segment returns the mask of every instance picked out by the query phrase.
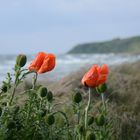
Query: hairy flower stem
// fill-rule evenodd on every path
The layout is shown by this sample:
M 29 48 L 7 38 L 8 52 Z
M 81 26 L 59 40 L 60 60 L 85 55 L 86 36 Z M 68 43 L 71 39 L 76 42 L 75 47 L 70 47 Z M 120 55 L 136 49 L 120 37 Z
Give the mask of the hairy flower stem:
M 101 96 L 104 109 L 106 110 L 105 98 L 104 93 L 101 93 Z
M 87 125 L 88 117 L 88 113 L 91 101 L 91 88 L 89 88 L 89 94 L 88 99 L 88 103 L 85 109 L 85 129 L 87 129 Z
M 14 87 L 12 92 L 12 96 L 9 103 L 9 105 L 11 105 L 15 95 L 16 89 L 21 80 L 25 77 L 25 75 L 27 75 L 33 72 L 27 72 L 27 73 L 23 74 L 21 78 L 19 78 L 20 75 L 19 73 L 23 72 L 24 70 L 21 70 L 21 69 L 18 70 L 17 71 L 15 70 L 15 82 L 14 82 Z M 34 85 L 35 85 L 36 81 L 34 81 Z M 37 78 L 35 78 L 37 80 Z M 24 75 L 24 76 L 23 76 Z
M 26 124 L 28 124 L 29 116 L 30 118 L 31 109 L 34 97 L 33 94 L 30 93 L 30 90 L 29 93 L 30 101 L 29 106 L 27 112 Z M 32 90 L 36 90 L 35 89 L 35 87 L 37 80 L 38 75 L 36 71 L 35 74 L 33 78 L 32 85 Z M 34 92 L 35 91 L 33 91 L 33 92 Z
M 9 105 L 11 105 L 15 95 L 16 87 L 17 89 L 19 75 L 17 71 L 16 74 L 15 78 L 14 87 L 12 92 L 12 96 L 10 100 Z
M 38 75 L 36 71 L 35 73 L 32 84 L 32 88 L 34 91 L 36 84 Z
M 80 104 L 78 103 L 77 107 L 78 105 L 77 117 L 77 122 L 79 125 L 80 119 Z

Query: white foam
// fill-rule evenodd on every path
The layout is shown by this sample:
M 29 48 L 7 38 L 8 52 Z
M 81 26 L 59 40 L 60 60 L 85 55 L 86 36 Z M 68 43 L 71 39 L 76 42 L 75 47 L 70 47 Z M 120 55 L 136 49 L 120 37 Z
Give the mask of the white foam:
M 57 56 L 56 63 L 56 68 L 51 72 L 46 74 L 49 75 L 57 79 L 58 79 L 73 71 L 75 71 L 86 65 L 97 64 L 101 64 L 105 63 L 109 65 L 113 65 L 120 64 L 126 62 L 135 62 L 136 60 L 140 60 L 140 55 L 134 56 L 136 55 L 129 56 L 131 55 L 116 55 L 112 53 L 110 54 L 79 54 L 75 55 L 69 54 L 61 55 Z M 7 72 L 11 72 L 13 67 L 14 67 L 15 61 L 16 56 L 0 56 L 0 80 L 1 82 L 4 78 Z M 31 59 L 35 58 L 31 55 L 32 56 L 28 56 L 28 63 L 26 66 L 30 63 Z

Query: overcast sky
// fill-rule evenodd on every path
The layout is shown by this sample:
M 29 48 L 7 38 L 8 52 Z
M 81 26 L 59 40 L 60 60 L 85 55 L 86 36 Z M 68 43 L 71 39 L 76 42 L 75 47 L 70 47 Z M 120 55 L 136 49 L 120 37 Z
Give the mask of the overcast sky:
M 0 53 L 35 53 L 39 51 L 43 51 L 57 53 L 63 53 L 65 52 L 74 46 L 80 43 L 97 41 L 110 39 L 118 37 L 126 37 L 136 35 L 140 35 L 140 0 L 0 0 Z

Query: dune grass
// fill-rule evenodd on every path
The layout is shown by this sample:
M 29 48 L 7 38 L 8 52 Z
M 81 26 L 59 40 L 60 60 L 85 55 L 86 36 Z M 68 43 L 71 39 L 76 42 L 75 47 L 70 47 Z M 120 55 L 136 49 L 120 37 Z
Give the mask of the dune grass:
M 113 135 L 112 140 L 140 140 L 140 85 L 140 74 L 139 70 L 140 66 L 140 61 L 133 63 L 128 63 L 110 67 L 110 71 L 107 83 L 108 87 L 108 89 L 106 93 L 106 97 L 110 100 L 108 100 L 108 109 L 110 120 L 113 120 L 112 125 L 112 129 Z M 87 90 L 88 90 L 86 87 L 82 86 L 81 82 L 80 82 L 84 74 L 87 70 L 87 66 L 78 71 L 70 74 L 62 79 L 62 80 L 56 82 L 52 81 L 48 82 L 47 79 L 43 81 L 40 81 L 36 84 L 40 85 L 40 84 L 47 87 L 48 89 L 52 91 L 57 102 L 55 103 L 60 102 L 64 106 L 56 106 L 56 108 L 54 109 L 60 108 L 65 112 L 67 113 L 69 118 L 71 118 L 70 123 L 73 124 L 75 123 L 75 117 L 73 116 L 73 112 L 72 108 L 69 107 L 72 103 L 71 99 L 73 90 L 74 91 L 80 91 L 86 103 L 87 94 Z M 99 105 L 100 107 L 101 101 L 99 95 L 94 91 L 93 90 L 92 99 L 92 103 L 95 103 L 94 104 L 91 108 L 90 113 L 94 116 L 98 115 L 97 114 L 97 109 Z M 18 100 L 19 104 L 23 105 L 22 104 L 26 98 L 25 94 L 18 94 L 22 89 L 27 90 L 31 88 L 31 84 L 29 79 L 29 81 L 24 82 L 18 89 L 16 94 L 19 99 Z M 57 127 L 61 126 L 64 123 L 62 118 L 57 117 Z
M 122 64 L 120 65 L 111 67 L 109 76 L 108 81 L 108 88 L 107 95 L 109 98 L 109 106 L 110 117 L 114 116 L 113 117 L 114 121 L 113 127 L 114 131 L 114 140 L 140 140 L 140 87 L 140 74 L 139 70 L 140 66 L 140 61 L 137 61 L 139 62 Z M 64 102 L 69 103 L 69 99 L 71 96 L 71 91 L 74 90 L 80 90 L 83 94 L 84 98 L 87 92 L 87 89 L 81 85 L 80 81 L 81 81 L 83 75 L 87 69 L 88 68 L 82 68 L 82 69 L 65 77 L 60 81 L 54 82 L 50 84 L 48 82 L 48 87 L 53 91 L 55 95 L 60 101 Z M 95 92 L 93 102 L 95 102 L 95 106 L 99 106 L 99 98 L 97 94 Z M 93 114 L 96 115 L 96 110 L 94 110 L 94 105 L 93 107 Z M 44 85 L 46 85 L 44 80 Z M 66 107 L 65 110 L 67 110 Z

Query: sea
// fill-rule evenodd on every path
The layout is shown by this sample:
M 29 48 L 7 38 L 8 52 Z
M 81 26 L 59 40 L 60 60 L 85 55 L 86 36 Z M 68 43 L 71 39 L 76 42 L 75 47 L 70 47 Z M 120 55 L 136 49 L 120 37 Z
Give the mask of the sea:
M 117 54 L 109 53 L 111 54 L 65 54 L 57 55 L 56 58 L 56 66 L 54 70 L 50 72 L 43 74 L 40 75 L 40 79 L 57 80 L 59 80 L 72 72 L 74 72 L 78 70 L 93 64 L 98 64 L 100 65 L 104 63 L 108 64 L 109 66 L 116 65 L 123 63 L 130 62 L 134 62 L 138 60 L 140 60 L 140 55 L 132 55 L 124 54 L 126 55 L 119 54 L 115 55 Z M 16 56 L 18 55 L 9 54 L 11 55 L 0 55 L 0 84 L 4 80 L 7 72 L 9 72 L 13 75 L 14 75 L 14 71 L 13 70 L 15 64 Z M 31 54 L 33 55 L 27 55 L 28 62 L 27 63 L 25 66 L 25 68 L 27 68 L 31 61 L 34 59 L 35 55 Z

